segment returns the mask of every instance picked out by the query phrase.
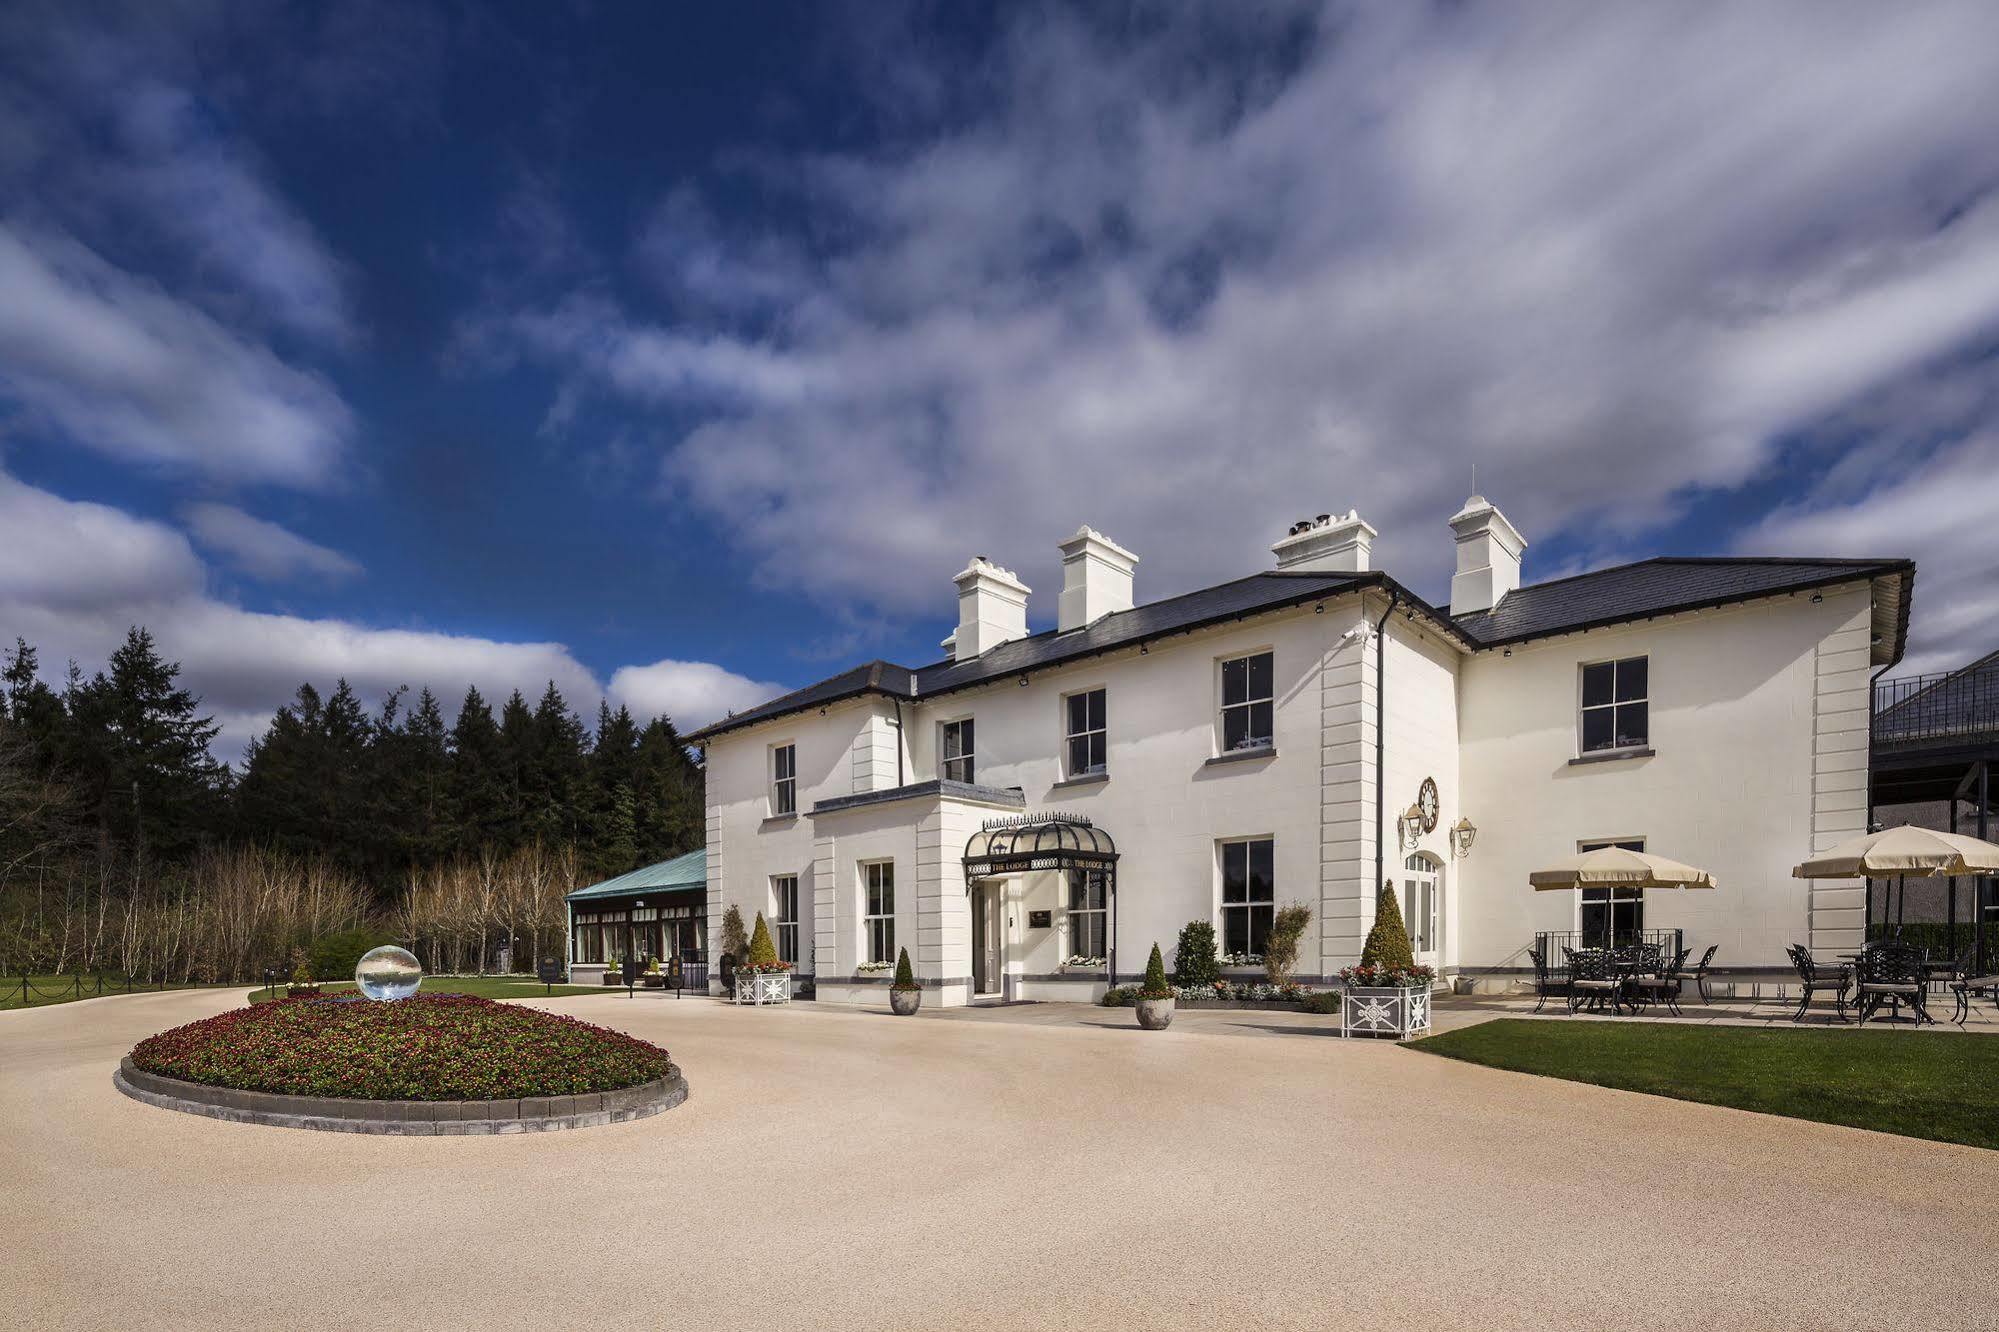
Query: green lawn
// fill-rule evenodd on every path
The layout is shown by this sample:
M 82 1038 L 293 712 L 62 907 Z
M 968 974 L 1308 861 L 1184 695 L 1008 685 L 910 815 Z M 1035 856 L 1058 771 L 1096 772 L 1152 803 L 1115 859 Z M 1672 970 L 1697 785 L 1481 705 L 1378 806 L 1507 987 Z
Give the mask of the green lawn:
M 80 998 L 94 998 L 99 996 L 98 978 L 93 974 L 82 977 L 80 984 L 75 976 L 38 975 L 27 977 L 28 989 L 24 992 L 22 976 L 0 977 L 0 1011 L 70 1002 Z M 106 976 L 103 982 L 103 995 L 127 993 L 123 977 Z M 141 983 L 139 988 L 145 991 L 158 991 L 159 985 Z M 185 984 L 173 983 L 164 987 L 168 989 L 193 988 Z
M 1700 1102 L 1999 1150 L 1999 1037 L 1892 1030 L 1791 1030 L 1614 1022 L 1556 1022 L 1501 1019 L 1412 1042 L 1412 1048 L 1488 1066 Z
M 497 976 L 462 977 L 425 976 L 421 988 L 422 993 L 456 993 L 496 1000 L 546 996 L 550 994 L 549 989 L 539 982 L 525 977 Z M 598 986 L 581 987 L 556 985 L 550 997 L 605 993 L 608 987 Z M 331 994 L 354 991 L 355 985 L 350 981 L 322 984 L 321 994 Z M 251 997 L 254 1004 L 285 995 L 281 985 L 275 992 L 259 989 Z

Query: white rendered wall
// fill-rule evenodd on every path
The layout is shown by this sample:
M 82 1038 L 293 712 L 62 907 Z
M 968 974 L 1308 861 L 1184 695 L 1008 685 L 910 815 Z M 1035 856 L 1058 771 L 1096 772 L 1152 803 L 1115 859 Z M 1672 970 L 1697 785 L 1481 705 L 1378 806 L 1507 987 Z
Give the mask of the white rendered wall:
M 1444 864 L 1440 876 L 1443 898 L 1440 968 L 1457 966 L 1459 869 L 1462 862 L 1453 861 L 1447 831 L 1461 814 L 1458 678 L 1464 656 L 1428 627 L 1398 610 L 1386 625 L 1386 652 L 1383 848 L 1383 877 L 1394 879 L 1399 894 L 1405 858 L 1417 851 L 1429 852 Z M 1416 801 L 1424 778 L 1434 779 L 1440 796 L 1436 827 L 1413 845 L 1400 841 L 1397 820 Z M 1372 926 L 1379 888 L 1370 862 L 1368 890 L 1361 895 L 1363 930 Z
M 1575 929 L 1578 903 L 1573 893 L 1535 893 L 1527 884 L 1529 871 L 1576 852 L 1578 841 L 1643 837 L 1649 850 L 1708 869 L 1720 884 L 1716 891 L 1649 891 L 1643 917 L 1647 928 L 1681 928 L 1690 947 L 1720 944 L 1717 967 L 1780 967 L 1787 944 L 1812 942 L 1812 888 L 1790 876 L 1790 866 L 1864 822 L 1865 703 L 1833 708 L 1864 697 L 1868 587 L 1825 592 L 1819 605 L 1804 594 L 1520 645 L 1509 656 L 1487 649 L 1460 666 L 1461 803 L 1480 831 L 1471 857 L 1455 866 L 1459 962 L 1466 967 L 1524 967 L 1533 932 Z M 1579 665 L 1640 655 L 1650 657 L 1650 756 L 1578 765 Z M 1862 751 L 1856 779 L 1850 755 Z

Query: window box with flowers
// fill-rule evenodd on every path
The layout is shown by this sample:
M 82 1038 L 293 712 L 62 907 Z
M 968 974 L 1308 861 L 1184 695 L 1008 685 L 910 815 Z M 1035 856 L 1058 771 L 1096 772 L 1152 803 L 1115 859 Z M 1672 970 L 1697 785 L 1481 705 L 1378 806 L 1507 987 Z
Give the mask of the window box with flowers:
M 795 964 L 780 960 L 763 915 L 758 913 L 746 961 L 737 967 L 735 978 L 735 1002 L 739 1004 L 759 1005 L 788 1003 L 791 996 L 791 973 Z

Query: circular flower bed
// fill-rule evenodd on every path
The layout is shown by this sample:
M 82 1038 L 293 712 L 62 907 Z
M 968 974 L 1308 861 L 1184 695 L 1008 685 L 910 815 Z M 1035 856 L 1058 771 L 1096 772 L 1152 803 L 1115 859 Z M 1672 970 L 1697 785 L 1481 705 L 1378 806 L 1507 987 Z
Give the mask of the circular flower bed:
M 674 1070 L 664 1049 L 628 1035 L 546 1012 L 469 996 L 445 994 L 387 1002 L 291 999 L 250 1006 L 157 1034 L 133 1048 L 133 1065 L 155 1074 L 213 1086 L 300 1096 L 419 1101 L 461 1101 L 574 1095 L 623 1089 L 670 1076 Z

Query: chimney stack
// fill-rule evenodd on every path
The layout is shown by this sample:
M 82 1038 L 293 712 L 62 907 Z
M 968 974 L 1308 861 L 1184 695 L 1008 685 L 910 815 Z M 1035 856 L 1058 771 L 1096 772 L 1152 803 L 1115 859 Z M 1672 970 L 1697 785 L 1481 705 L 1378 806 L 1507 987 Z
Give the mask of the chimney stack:
M 1086 626 L 1104 615 L 1133 608 L 1133 576 L 1138 557 L 1103 535 L 1084 525 L 1075 535 L 1057 545 L 1062 555 L 1064 581 L 1058 608 L 1058 629 L 1063 632 Z
M 966 568 L 953 578 L 958 588 L 959 623 L 949 642 L 955 660 L 968 660 L 1002 643 L 1027 636 L 1026 604 L 1030 589 L 1011 571 L 994 564 L 981 555 L 973 558 Z
M 1294 523 L 1285 536 L 1271 546 L 1279 571 L 1302 572 L 1366 572 L 1370 570 L 1371 544 L 1378 532 L 1351 508 L 1344 516 L 1324 514 Z
M 1450 613 L 1455 616 L 1488 610 L 1498 605 L 1505 595 L 1519 588 L 1521 555 L 1528 543 L 1504 515 L 1483 496 L 1474 494 L 1448 522 L 1455 534 L 1457 567 L 1451 586 Z

